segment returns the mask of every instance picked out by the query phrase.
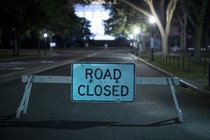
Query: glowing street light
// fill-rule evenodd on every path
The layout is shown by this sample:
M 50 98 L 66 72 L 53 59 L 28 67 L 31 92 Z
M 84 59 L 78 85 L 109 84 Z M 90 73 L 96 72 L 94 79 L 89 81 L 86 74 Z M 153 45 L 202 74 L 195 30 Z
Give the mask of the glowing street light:
M 44 33 L 43 36 L 45 39 L 49 36 L 48 35 L 47 33 Z
M 141 29 L 140 31 L 140 28 L 136 27 L 134 30 L 134 34 L 136 35 L 140 33 Z
M 152 24 L 156 23 L 156 20 L 154 16 L 152 16 L 149 18 L 149 22 Z
M 47 49 L 46 51 L 47 45 L 47 40 L 46 40 L 48 36 L 48 34 L 46 33 L 44 33 L 43 36 L 45 40 L 44 49 L 46 50 L 44 52 L 46 56 L 47 53 Z

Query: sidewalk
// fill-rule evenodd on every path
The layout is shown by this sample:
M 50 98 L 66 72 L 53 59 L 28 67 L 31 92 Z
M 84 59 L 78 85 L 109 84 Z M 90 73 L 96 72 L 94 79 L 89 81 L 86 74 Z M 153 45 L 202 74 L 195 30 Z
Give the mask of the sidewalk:
M 208 85 L 208 80 L 198 79 L 189 79 L 178 77 L 179 78 L 180 78 L 181 85 L 186 88 L 189 88 L 193 90 L 194 92 L 206 97 L 210 98 L 210 91 L 205 90 L 203 87 L 207 85 Z M 163 70 L 163 69 L 156 66 L 150 63 L 149 63 L 142 59 L 131 54 L 134 57 L 140 61 L 155 69 L 164 73 L 170 76 L 174 77 L 174 75 L 173 75 L 167 71 Z

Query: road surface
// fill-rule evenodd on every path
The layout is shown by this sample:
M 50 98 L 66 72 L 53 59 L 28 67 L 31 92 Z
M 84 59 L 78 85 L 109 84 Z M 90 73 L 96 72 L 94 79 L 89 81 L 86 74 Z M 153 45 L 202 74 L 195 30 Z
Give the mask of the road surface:
M 24 89 L 25 84 L 21 83 L 19 79 L 0 84 L 0 86 L 0 140 L 12 139 L 31 140 L 56 140 L 60 139 L 65 140 L 108 140 L 112 139 L 127 140 L 137 140 L 144 139 L 148 140 L 159 139 L 171 140 L 175 139 L 192 140 L 196 140 L 201 139 L 206 140 L 210 139 L 210 103 L 208 99 L 201 97 L 182 87 L 176 87 L 176 92 L 178 101 L 183 113 L 184 123 L 177 123 L 177 116 L 169 86 L 136 86 L 135 100 L 131 103 L 107 103 L 85 102 L 71 102 L 71 84 L 34 84 L 32 88 L 27 114 L 22 116 L 18 119 L 13 118 L 21 99 Z M 144 76 L 151 77 L 160 77 L 167 76 L 135 59 L 126 51 L 107 51 L 92 51 L 86 56 L 84 51 L 78 51 L 74 56 L 67 59 L 64 56 L 62 61 L 67 60 L 70 62 L 65 65 L 39 73 L 36 75 L 46 75 L 71 76 L 71 62 L 92 62 L 121 63 L 134 63 L 136 67 L 136 76 L 140 77 Z M 47 61 L 58 61 L 59 56 L 53 57 Z M 34 58 L 28 60 L 28 64 L 32 61 L 41 61 Z M 37 66 L 33 66 L 30 71 L 36 67 Z M 64 54 L 67 58 L 68 53 Z

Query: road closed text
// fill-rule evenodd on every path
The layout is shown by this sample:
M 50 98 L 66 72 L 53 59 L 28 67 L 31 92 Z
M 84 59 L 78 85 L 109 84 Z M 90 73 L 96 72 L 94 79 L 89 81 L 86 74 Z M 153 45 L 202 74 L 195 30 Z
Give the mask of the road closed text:
M 74 73 L 76 76 L 76 73 L 80 75 L 79 79 L 75 80 L 73 79 L 73 83 L 74 85 L 73 89 L 74 94 L 76 94 L 74 97 L 79 100 L 92 100 L 97 101 L 126 100 L 121 98 L 132 98 L 130 97 L 129 97 L 134 88 L 131 89 L 130 85 L 135 83 L 133 78 L 132 81 L 134 83 L 130 83 L 128 79 L 124 79 L 124 78 L 129 77 L 127 69 L 123 69 L 115 64 L 114 67 L 108 66 L 110 65 L 106 66 L 105 64 L 96 64 L 100 66 L 90 65 L 84 65 L 84 64 Z M 131 77 L 133 77 L 131 73 Z M 73 78 L 75 77 L 74 75 Z
M 129 90 L 127 86 L 123 85 L 111 85 L 113 86 L 105 85 L 106 86 L 97 85 L 93 87 L 92 87 L 89 85 L 80 85 L 78 88 L 78 94 L 81 96 L 103 96 L 101 95 L 108 96 L 127 96 L 129 92 Z

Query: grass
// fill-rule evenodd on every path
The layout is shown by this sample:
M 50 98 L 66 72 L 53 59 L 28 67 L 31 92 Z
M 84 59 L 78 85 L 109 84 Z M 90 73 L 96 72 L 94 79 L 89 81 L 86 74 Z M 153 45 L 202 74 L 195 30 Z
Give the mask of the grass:
M 141 54 L 140 57 L 141 58 L 150 63 L 163 69 L 167 71 L 175 76 L 180 77 L 191 79 L 207 79 L 208 77 L 208 68 L 207 63 L 203 63 L 199 64 L 193 63 L 190 57 L 184 57 L 186 58 L 179 57 L 177 60 L 177 57 L 172 58 L 167 58 L 161 59 L 156 56 L 154 57 L 154 61 L 151 61 L 151 57 L 149 55 L 145 54 Z
M 141 53 L 140 58 L 156 66 L 165 70 L 175 76 L 184 79 L 199 81 L 206 80 L 204 81 L 208 80 L 208 67 L 207 62 L 210 62 L 209 58 L 201 61 L 203 62 L 200 64 L 193 63 L 190 57 L 184 59 L 184 61 L 179 61 L 179 64 L 177 60 L 170 59 L 164 59 L 165 62 L 156 57 L 154 57 L 154 61 L 151 61 L 151 55 L 146 54 L 142 54 Z M 209 88 L 208 83 L 207 83 L 203 85 L 202 89 L 207 90 L 205 91 L 210 91 L 210 86 Z M 165 61 L 167 60 L 167 62 Z
M 203 89 L 208 90 L 206 91 L 210 91 L 210 88 L 207 84 L 206 87 L 205 85 Z
M 43 49 L 40 54 L 38 54 L 38 50 L 20 50 L 20 52 L 19 56 L 13 56 L 13 50 L 12 49 L 10 50 L 0 50 L 0 60 L 14 59 L 24 57 L 31 57 L 35 56 L 42 55 L 44 54 Z

